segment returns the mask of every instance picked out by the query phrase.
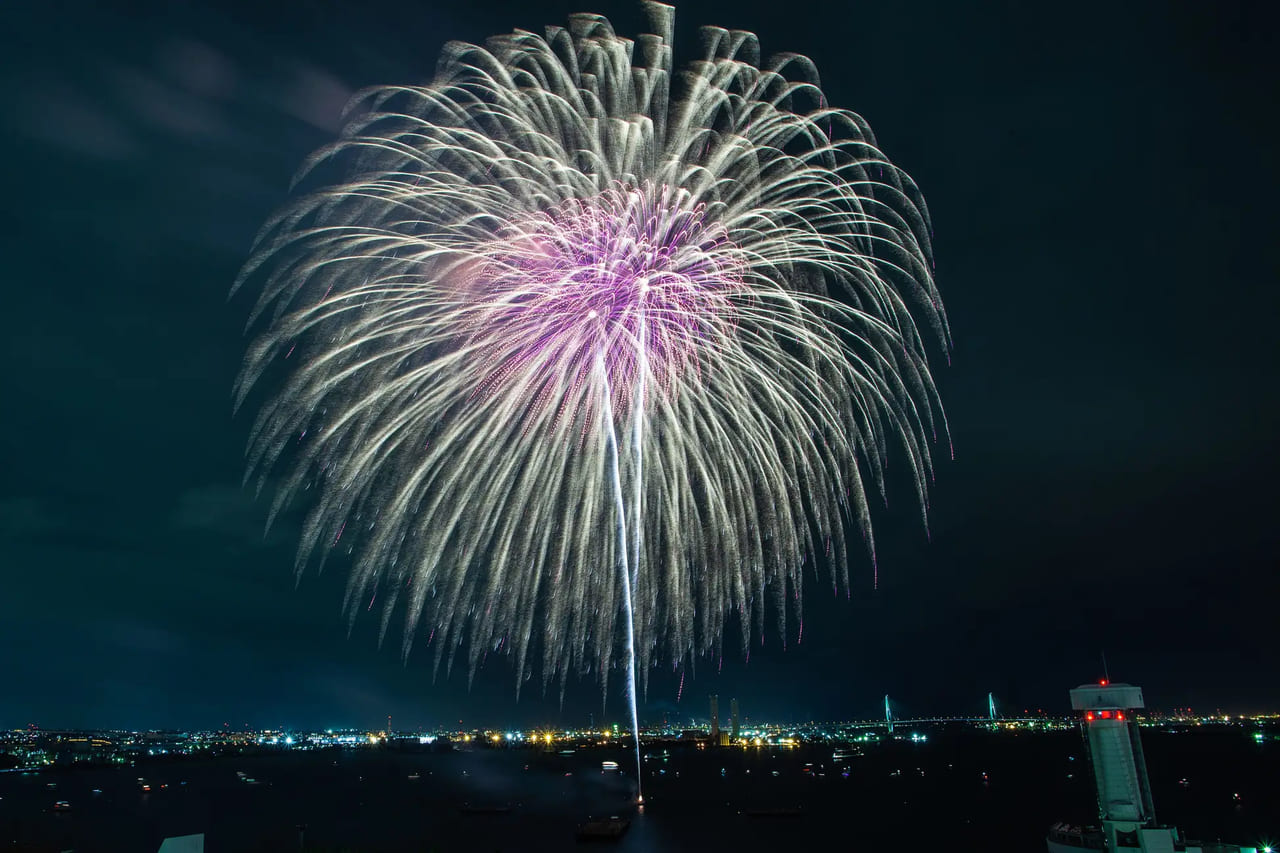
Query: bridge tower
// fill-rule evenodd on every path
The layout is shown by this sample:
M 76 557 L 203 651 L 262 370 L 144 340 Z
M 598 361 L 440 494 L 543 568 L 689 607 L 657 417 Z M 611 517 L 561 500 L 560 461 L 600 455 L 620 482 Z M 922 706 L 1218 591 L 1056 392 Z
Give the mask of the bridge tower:
M 997 708 L 993 693 L 989 692 L 988 697 L 988 706 L 989 718 L 992 729 L 995 729 L 997 725 Z
M 893 720 L 890 703 L 890 698 L 888 694 L 885 694 L 884 699 L 885 717 L 887 725 L 888 733 L 892 734 L 894 729 L 893 726 Z

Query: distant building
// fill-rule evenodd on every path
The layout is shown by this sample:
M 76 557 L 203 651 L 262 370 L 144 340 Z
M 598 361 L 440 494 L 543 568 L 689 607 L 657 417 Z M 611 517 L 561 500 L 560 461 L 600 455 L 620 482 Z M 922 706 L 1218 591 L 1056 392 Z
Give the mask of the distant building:
M 740 736 L 740 725 L 739 704 L 737 698 L 732 698 L 730 708 L 731 719 L 730 736 L 732 742 L 736 742 Z
M 719 722 L 718 694 L 710 694 L 710 735 L 712 744 L 718 744 L 720 731 Z

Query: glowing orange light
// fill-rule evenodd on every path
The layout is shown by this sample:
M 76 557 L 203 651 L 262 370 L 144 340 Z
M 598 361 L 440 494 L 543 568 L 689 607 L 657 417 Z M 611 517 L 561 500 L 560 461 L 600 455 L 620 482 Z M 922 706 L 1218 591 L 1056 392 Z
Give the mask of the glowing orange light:
M 1125 719 L 1124 715 L 1122 711 L 1118 711 L 1120 712 L 1117 712 L 1117 719 L 1119 720 L 1123 720 Z
M 1101 686 L 1105 686 L 1109 684 L 1108 679 L 1104 678 L 1099 681 Z
M 1094 720 L 1094 714 L 1091 712 L 1087 712 L 1086 716 L 1086 720 L 1090 722 Z

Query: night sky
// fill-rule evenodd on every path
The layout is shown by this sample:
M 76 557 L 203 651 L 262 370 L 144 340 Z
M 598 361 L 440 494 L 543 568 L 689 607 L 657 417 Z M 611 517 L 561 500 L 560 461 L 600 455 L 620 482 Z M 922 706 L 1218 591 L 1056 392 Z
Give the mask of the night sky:
M 826 578 L 808 578 L 804 643 L 783 650 L 773 633 L 743 663 L 730 636 L 724 661 L 698 660 L 677 707 L 675 677 L 656 672 L 641 719 L 675 711 L 705 717 L 707 693 L 738 697 L 747 717 L 786 720 L 872 717 L 888 692 L 904 715 L 983 713 L 988 690 L 1008 709 L 1067 710 L 1066 689 L 1100 675 L 1105 651 L 1112 678 L 1142 684 L 1153 706 L 1280 710 L 1277 454 L 1277 117 L 1280 41 L 1261 4 L 818 3 L 702 1 L 679 4 L 677 64 L 690 57 L 700 23 L 756 31 L 766 52 L 798 51 L 816 60 L 830 101 L 864 115 L 885 151 L 921 185 L 933 216 L 938 277 L 956 341 L 951 365 L 932 350 L 956 453 L 938 467 L 927 536 L 908 490 L 891 481 L 888 510 L 875 506 L 880 584 L 857 554 L 850 597 L 832 597 Z M 267 503 L 240 487 L 250 416 L 232 414 L 231 387 L 242 356 L 249 297 L 226 295 L 259 225 L 285 199 L 292 170 L 336 133 L 347 96 L 368 84 L 426 82 L 444 41 L 559 23 L 584 3 L 356 1 L 288 4 L 0 3 L 0 145 L 5 169 L 0 446 L 0 725 L 157 727 L 378 725 L 390 713 L 400 725 L 570 725 L 623 716 L 618 694 L 603 715 L 596 682 L 571 683 L 565 701 L 526 688 L 516 704 L 512 668 L 494 655 L 469 688 L 465 672 L 431 682 L 431 655 L 377 647 L 377 613 L 362 616 L 349 636 L 342 610 L 343 566 L 293 577 L 296 517 L 263 534 Z M 644 27 L 638 3 L 594 2 L 628 36 Z

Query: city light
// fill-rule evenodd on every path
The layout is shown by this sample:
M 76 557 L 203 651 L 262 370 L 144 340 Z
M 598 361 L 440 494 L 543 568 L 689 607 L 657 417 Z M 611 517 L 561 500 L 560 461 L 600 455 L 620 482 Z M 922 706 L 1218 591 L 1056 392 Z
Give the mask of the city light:
M 481 733 L 440 728 L 392 734 L 355 728 L 286 733 L 280 729 L 260 729 L 171 732 L 38 732 L 26 729 L 0 731 L 0 753 L 6 753 L 15 769 L 32 770 L 58 765 L 87 764 L 108 765 L 202 754 L 265 754 L 335 748 L 440 751 L 486 747 L 551 750 L 553 744 L 563 744 L 566 754 L 594 747 L 615 748 L 623 736 L 596 725 L 589 728 L 556 730 L 542 724 L 533 730 L 489 729 Z M 887 734 L 882 720 L 808 722 L 788 725 L 760 723 L 741 731 L 728 745 L 741 748 L 792 750 L 830 744 L 835 761 L 845 761 L 881 744 L 896 741 L 931 747 L 948 726 L 964 725 L 1010 733 L 1067 731 L 1084 722 L 1111 721 L 1180 733 L 1199 726 L 1234 730 L 1239 738 L 1263 747 L 1280 734 L 1270 727 L 1280 723 L 1280 715 L 1262 716 L 1213 714 L 1196 717 L 1183 707 L 1171 715 L 1096 707 L 1078 716 L 1001 719 L 995 727 L 987 716 L 910 721 L 914 729 L 903 728 L 896 734 Z M 706 727 L 690 729 L 684 724 L 661 725 L 642 732 L 647 759 L 667 763 L 673 751 L 659 746 L 681 744 L 695 750 L 714 750 L 717 746 Z M 1249 800 L 1249 792 L 1241 790 L 1238 801 Z M 1265 846 L 1280 849 L 1272 842 L 1254 847 L 1261 851 Z

